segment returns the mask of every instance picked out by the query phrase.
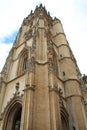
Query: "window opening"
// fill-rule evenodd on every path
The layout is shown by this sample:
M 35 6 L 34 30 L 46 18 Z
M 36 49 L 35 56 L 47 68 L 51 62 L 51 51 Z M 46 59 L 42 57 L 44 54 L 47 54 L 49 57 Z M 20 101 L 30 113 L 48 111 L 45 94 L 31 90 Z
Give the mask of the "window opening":
M 23 65 L 23 71 L 26 71 L 28 66 L 28 56 L 26 56 L 25 58 L 24 56 Z

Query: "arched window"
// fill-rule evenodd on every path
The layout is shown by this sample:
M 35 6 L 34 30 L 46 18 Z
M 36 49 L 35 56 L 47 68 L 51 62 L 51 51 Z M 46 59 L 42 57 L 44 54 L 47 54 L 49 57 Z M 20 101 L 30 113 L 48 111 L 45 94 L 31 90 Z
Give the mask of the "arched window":
M 23 64 L 22 69 L 24 73 L 27 69 L 28 67 L 28 56 L 26 55 L 23 60 Z
M 29 50 L 25 49 L 20 53 L 18 66 L 17 75 L 19 76 L 25 73 L 28 69 L 28 51 Z

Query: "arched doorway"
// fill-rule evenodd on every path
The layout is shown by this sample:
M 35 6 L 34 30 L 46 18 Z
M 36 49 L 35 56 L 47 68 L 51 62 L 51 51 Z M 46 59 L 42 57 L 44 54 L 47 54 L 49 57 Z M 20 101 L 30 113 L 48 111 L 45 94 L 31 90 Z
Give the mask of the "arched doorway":
M 4 111 L 3 122 L 3 130 L 20 130 L 21 118 L 22 107 L 21 100 L 16 98 L 17 99 L 14 99 L 10 102 L 6 108 L 5 113 Z
M 68 124 L 67 119 L 65 119 L 62 115 L 61 119 L 62 123 L 62 130 L 69 130 L 69 128 Z
M 69 130 L 69 116 L 65 108 L 63 106 L 61 109 L 61 118 L 62 126 L 62 130 Z

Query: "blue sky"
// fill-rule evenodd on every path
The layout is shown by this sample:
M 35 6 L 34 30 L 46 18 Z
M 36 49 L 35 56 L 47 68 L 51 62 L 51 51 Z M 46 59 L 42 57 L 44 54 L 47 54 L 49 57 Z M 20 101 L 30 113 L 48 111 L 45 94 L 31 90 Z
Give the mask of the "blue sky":
M 0 71 L 1 71 L 10 50 L 12 46 L 18 31 L 22 23 L 23 19 L 29 15 L 30 11 L 35 9 L 36 5 L 39 5 L 40 3 L 44 3 L 43 4 L 50 13 L 52 17 L 56 17 L 55 16 L 60 19 L 63 25 L 64 30 L 68 41 L 71 48 L 77 61 L 77 63 L 80 69 L 82 74 L 87 74 L 87 62 L 86 58 L 87 54 L 87 16 L 87 0 L 66 0 L 68 1 L 62 0 L 31 0 L 33 1 L 27 0 L 0 0 L 0 40 Z
M 14 42 L 16 37 L 18 33 L 18 30 L 15 31 L 10 34 L 3 37 L 2 36 L 1 42 L 6 44 L 13 43 Z

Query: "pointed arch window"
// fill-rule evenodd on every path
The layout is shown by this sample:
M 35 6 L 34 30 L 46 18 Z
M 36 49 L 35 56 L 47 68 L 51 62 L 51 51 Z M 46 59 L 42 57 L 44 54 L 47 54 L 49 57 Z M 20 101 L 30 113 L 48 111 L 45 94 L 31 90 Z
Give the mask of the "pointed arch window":
M 23 53 L 20 54 L 19 60 L 18 67 L 17 75 L 19 76 L 25 73 L 26 73 L 26 72 L 28 69 L 28 52 L 29 51 L 25 50 L 21 52 Z
M 23 72 L 26 72 L 28 67 L 28 56 L 26 55 L 23 60 L 23 64 L 22 68 Z

